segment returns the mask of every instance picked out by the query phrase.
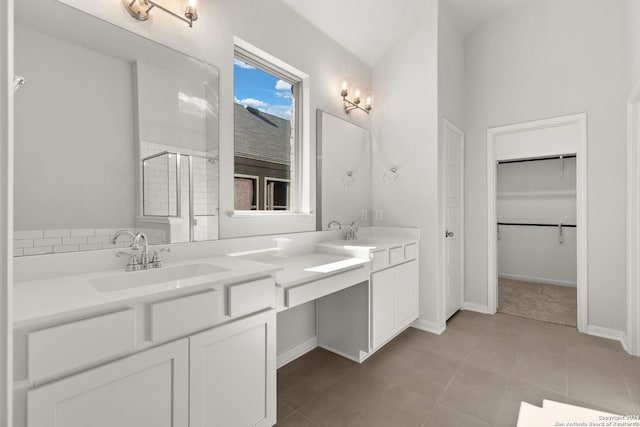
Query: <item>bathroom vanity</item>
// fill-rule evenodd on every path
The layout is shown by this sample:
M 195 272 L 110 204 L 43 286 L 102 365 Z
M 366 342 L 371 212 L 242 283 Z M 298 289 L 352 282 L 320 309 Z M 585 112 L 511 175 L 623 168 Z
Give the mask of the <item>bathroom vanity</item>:
M 165 267 L 135 272 L 111 271 L 26 281 L 15 285 L 15 405 L 16 426 L 195 426 L 214 425 L 237 426 L 272 426 L 276 419 L 276 314 L 315 300 L 317 308 L 318 345 L 361 363 L 417 317 L 417 236 L 414 230 L 377 229 L 369 234 L 353 241 L 327 240 L 290 248 L 271 248 L 219 256 L 167 262 Z
M 16 425 L 41 426 L 103 426 L 272 425 L 275 420 L 275 282 L 272 275 L 279 267 L 231 257 L 216 257 L 164 267 L 168 273 L 182 266 L 197 266 L 191 276 L 152 284 L 145 284 L 145 275 L 163 271 L 115 272 L 75 276 L 17 284 L 15 336 Z M 131 285 L 109 288 L 104 286 L 133 278 Z

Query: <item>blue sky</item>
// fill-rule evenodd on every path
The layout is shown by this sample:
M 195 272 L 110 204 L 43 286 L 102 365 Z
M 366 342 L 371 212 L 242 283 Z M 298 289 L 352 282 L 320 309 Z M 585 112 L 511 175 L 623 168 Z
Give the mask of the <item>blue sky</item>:
M 285 119 L 290 120 L 291 116 L 291 85 L 263 71 L 234 58 L 234 79 L 235 85 L 234 90 L 235 102 L 246 106 L 250 106 L 262 111 Z

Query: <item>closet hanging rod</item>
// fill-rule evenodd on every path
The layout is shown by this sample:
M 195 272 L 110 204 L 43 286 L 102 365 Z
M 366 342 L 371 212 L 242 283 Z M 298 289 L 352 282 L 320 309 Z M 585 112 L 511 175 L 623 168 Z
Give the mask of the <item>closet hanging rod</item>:
M 496 223 L 499 225 L 521 226 L 529 226 L 550 227 L 557 227 L 561 224 L 551 224 L 529 223 L 519 223 L 501 222 Z M 575 228 L 577 226 L 574 224 L 564 224 L 563 222 L 562 227 L 571 227 Z
M 523 159 L 507 160 L 497 161 L 497 165 L 498 164 L 519 163 L 524 162 L 540 161 L 545 160 L 557 159 L 564 158 L 562 159 L 572 158 L 576 158 L 576 154 L 568 154 L 566 155 L 560 155 L 544 157 L 531 158 Z

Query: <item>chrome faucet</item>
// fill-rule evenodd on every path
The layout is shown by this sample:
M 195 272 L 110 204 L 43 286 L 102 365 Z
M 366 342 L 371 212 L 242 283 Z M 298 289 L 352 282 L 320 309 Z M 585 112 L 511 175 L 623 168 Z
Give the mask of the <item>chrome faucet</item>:
M 148 241 L 147 237 L 144 233 L 138 232 L 134 237 L 133 243 L 132 243 L 131 247 L 134 251 L 140 248 L 140 240 L 144 239 L 144 245 L 142 253 L 140 257 L 140 263 L 143 269 L 149 268 L 148 249 Z
M 127 235 L 133 240 L 135 239 L 135 235 L 131 232 L 127 230 L 120 230 L 116 232 L 116 233 L 110 240 L 112 244 L 115 244 L 118 238 L 122 235 Z
M 350 225 L 349 229 L 345 231 L 345 240 L 357 240 L 358 225 L 356 220 L 354 220 Z
M 343 228 L 342 227 L 341 224 L 337 221 L 335 220 L 333 220 L 329 222 L 327 228 L 330 229 L 331 229 L 332 225 L 336 224 L 337 225 L 339 230 Z
M 141 241 L 144 240 L 144 245 L 142 248 L 142 252 L 139 258 L 137 256 L 134 252 L 129 253 L 123 252 L 118 252 L 116 256 L 129 255 L 129 261 L 126 268 L 127 271 L 137 271 L 141 269 L 146 269 L 152 266 L 157 267 L 161 266 L 161 260 L 155 264 L 152 265 L 148 256 L 148 241 L 147 236 L 143 233 L 139 232 L 135 234 L 127 230 L 119 230 L 111 239 L 111 243 L 115 244 L 118 238 L 122 235 L 127 235 L 133 240 L 130 246 L 132 251 L 138 251 L 141 247 Z

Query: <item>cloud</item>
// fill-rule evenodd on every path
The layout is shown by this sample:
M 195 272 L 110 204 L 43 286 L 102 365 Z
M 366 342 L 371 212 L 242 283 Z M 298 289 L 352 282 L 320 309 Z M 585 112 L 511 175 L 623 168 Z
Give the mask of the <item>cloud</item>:
M 279 98 L 288 99 L 292 99 L 292 94 L 289 92 L 275 92 L 275 96 Z
M 290 91 L 292 86 L 291 84 L 286 82 L 282 80 L 278 80 L 276 83 L 275 88 L 277 90 L 285 90 Z
M 234 58 L 234 66 L 236 66 L 243 69 L 254 69 L 255 67 L 242 61 L 238 59 Z
M 245 98 L 241 100 L 239 100 L 235 98 L 237 103 L 242 104 L 240 105 L 248 106 L 256 108 L 263 108 L 268 106 L 270 104 L 268 104 L 263 101 L 257 99 L 251 98 Z
M 235 102 L 242 105 L 246 107 L 250 107 L 255 108 L 262 112 L 276 116 L 286 120 L 291 120 L 291 105 L 280 105 L 270 104 L 258 99 L 250 98 L 238 99 L 237 97 L 233 97 Z
M 281 118 L 287 120 L 291 120 L 291 107 L 287 105 L 269 105 L 263 108 L 259 109 L 264 112 Z

